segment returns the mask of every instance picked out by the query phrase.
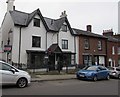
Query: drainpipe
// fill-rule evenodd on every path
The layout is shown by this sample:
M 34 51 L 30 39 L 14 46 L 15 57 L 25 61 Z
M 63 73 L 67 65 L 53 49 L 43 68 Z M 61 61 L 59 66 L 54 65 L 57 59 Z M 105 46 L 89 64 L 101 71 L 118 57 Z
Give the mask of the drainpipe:
M 20 63 L 21 57 L 20 59 L 21 55 L 21 31 L 22 27 L 20 27 L 20 31 L 19 40 L 19 52 L 18 61 L 19 65 Z
M 46 51 L 47 49 L 47 30 L 46 32 Z
M 59 46 L 59 33 L 58 31 L 57 38 L 57 43 Z
M 76 65 L 76 36 L 74 36 L 74 48 L 75 56 L 74 57 L 75 61 L 74 61 Z

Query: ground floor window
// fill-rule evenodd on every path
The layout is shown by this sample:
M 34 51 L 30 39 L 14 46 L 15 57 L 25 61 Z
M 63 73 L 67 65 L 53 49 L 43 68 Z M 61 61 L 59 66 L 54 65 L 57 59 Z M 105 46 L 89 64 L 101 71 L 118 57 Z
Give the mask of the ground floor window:
M 92 63 L 92 56 L 86 55 L 84 55 L 83 58 L 83 64 L 86 65 L 91 65 Z
M 71 57 L 71 64 L 74 65 L 75 63 L 75 54 L 72 54 Z
M 45 67 L 44 60 L 44 55 L 46 54 L 42 53 L 37 53 L 39 54 L 35 53 L 31 53 L 29 54 L 28 55 L 28 68 L 33 69 L 33 68 L 36 69 L 44 68 Z
M 68 67 L 75 64 L 75 54 L 69 53 L 51 53 L 48 57 L 48 62 L 49 63 L 45 64 L 45 52 L 41 52 L 37 53 L 33 52 L 35 53 L 28 53 L 28 60 L 27 58 L 28 62 L 28 68 L 33 69 L 48 68 L 51 70 L 56 70 L 58 67 L 59 64 L 61 67 L 66 67 L 67 66 Z

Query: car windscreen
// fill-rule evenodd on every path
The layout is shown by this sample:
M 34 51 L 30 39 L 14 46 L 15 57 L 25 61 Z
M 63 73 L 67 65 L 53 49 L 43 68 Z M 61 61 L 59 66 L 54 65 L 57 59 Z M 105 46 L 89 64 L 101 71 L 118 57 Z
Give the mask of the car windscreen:
M 97 67 L 95 66 L 90 66 L 92 67 L 87 67 L 83 69 L 85 70 L 97 70 Z
M 110 67 L 107 68 L 110 70 L 114 70 L 114 68 Z

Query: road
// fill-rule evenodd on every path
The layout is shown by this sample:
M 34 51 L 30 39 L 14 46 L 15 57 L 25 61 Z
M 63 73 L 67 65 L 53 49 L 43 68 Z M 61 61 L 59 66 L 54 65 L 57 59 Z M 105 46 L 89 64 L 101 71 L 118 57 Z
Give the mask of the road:
M 70 80 L 67 80 L 53 81 L 35 82 L 32 82 L 28 87 L 24 88 L 20 89 L 22 88 L 17 88 L 14 86 L 4 86 L 2 90 L 3 95 L 118 95 L 118 81 L 120 80 L 114 79 L 110 79 L 109 81 L 105 80 L 98 81 L 96 82 L 90 81 L 86 81 L 74 79 Z

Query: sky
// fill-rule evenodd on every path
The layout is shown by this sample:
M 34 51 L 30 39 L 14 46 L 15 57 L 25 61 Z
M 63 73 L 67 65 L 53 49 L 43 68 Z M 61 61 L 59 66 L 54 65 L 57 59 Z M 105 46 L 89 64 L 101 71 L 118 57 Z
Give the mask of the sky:
M 76 29 L 86 30 L 86 25 L 92 25 L 92 31 L 93 33 L 102 34 L 104 29 L 105 30 L 113 29 L 114 33 L 118 33 L 118 1 L 120 0 L 15 0 L 14 5 L 15 5 L 15 9 L 21 11 L 25 12 L 30 13 L 39 8 L 41 12 L 44 17 L 48 17 L 51 18 L 56 19 L 60 18 L 61 12 L 63 12 L 65 10 L 67 14 L 67 17 L 69 21 L 72 28 L 78 28 Z M 7 7 L 6 0 L 0 0 L 0 25 L 1 25 L 4 18 L 5 12 L 6 14 Z

